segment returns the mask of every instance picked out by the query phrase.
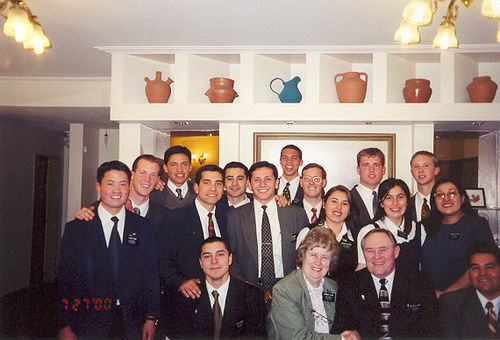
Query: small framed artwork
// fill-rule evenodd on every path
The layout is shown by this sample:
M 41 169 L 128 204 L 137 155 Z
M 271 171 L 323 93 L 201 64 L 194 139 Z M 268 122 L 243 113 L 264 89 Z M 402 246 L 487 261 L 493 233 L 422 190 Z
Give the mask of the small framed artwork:
M 484 189 L 482 188 L 469 188 L 471 189 L 466 189 L 466 192 L 469 198 L 472 207 L 475 208 L 486 208 L 485 196 Z

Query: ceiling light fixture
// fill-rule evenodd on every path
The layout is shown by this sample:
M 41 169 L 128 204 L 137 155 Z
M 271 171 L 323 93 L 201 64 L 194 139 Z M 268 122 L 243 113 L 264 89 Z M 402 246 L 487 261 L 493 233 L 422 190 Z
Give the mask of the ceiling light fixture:
M 433 14 L 438 10 L 438 1 L 444 2 L 449 0 L 411 0 L 403 10 L 402 19 L 400 26 L 394 35 L 394 39 L 402 44 L 420 43 L 420 36 L 418 30 L 418 26 L 427 26 L 432 22 Z M 459 44 L 456 34 L 455 27 L 453 21 L 456 21 L 458 14 L 458 6 L 457 2 L 460 1 L 465 7 L 469 7 L 473 0 L 450 0 L 448 6 L 446 14 L 433 41 L 434 46 L 443 50 L 451 48 L 457 48 Z M 491 19 L 500 19 L 500 0 L 483 0 L 481 8 L 482 15 Z M 497 34 L 497 42 L 500 42 L 500 22 Z
M 51 43 L 45 34 L 42 27 L 38 21 L 36 16 L 32 15 L 30 10 L 24 1 L 18 0 L 0 0 L 0 15 L 6 19 L 3 29 L 5 35 L 12 37 L 18 42 L 23 43 L 24 48 L 33 50 L 37 54 L 44 54 L 46 49 L 51 47 Z

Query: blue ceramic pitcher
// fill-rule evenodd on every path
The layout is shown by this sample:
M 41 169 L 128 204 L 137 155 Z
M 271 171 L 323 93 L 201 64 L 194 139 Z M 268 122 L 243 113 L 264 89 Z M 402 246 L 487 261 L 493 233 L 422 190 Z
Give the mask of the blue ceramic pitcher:
M 298 88 L 298 84 L 301 80 L 301 77 L 296 76 L 287 82 L 283 81 L 283 79 L 279 78 L 274 78 L 270 83 L 270 87 L 273 92 L 277 94 L 279 98 L 282 103 L 298 103 L 302 100 L 302 96 Z M 272 87 L 273 81 L 280 80 L 283 84 L 283 88 L 281 93 L 276 92 Z

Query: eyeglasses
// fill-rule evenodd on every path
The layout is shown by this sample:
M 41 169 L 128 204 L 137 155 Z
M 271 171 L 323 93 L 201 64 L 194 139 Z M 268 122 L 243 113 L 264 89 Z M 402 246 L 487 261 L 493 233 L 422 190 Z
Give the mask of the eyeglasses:
M 460 194 L 454 191 L 450 191 L 452 192 L 445 193 L 439 192 L 440 193 L 436 192 L 434 195 L 434 198 L 437 200 L 444 200 L 446 197 L 451 200 L 452 199 L 456 196 L 457 196 Z
M 307 176 L 301 178 L 304 179 L 302 180 L 309 182 L 312 180 L 314 183 L 319 184 L 322 180 L 322 178 L 318 176 L 313 177 Z
M 317 319 L 318 319 L 328 323 L 333 323 L 333 320 L 331 320 L 322 314 L 313 309 L 312 308 L 311 312 L 316 320 Z

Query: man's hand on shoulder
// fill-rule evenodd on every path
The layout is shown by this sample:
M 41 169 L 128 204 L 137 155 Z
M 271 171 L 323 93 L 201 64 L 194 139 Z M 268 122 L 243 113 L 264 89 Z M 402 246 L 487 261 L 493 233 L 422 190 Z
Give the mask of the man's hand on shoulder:
M 201 289 L 197 286 L 201 283 L 199 279 L 189 279 L 191 280 L 184 281 L 179 288 L 179 291 L 187 298 L 193 298 L 191 299 L 199 298 L 201 294 Z
M 87 208 L 84 207 L 77 212 L 74 217 L 75 219 L 88 221 L 92 220 L 95 216 L 94 210 L 95 210 L 94 206 L 89 206 L 91 207 Z
M 70 326 L 67 326 L 59 330 L 59 339 L 64 340 L 77 340 L 77 336 L 76 335 L 72 330 Z
M 151 340 L 154 338 L 155 330 L 155 322 L 152 320 L 148 320 L 144 323 L 142 335 L 142 340 Z
M 278 207 L 285 207 L 291 204 L 283 195 L 275 195 L 275 199 L 277 203 Z
M 163 191 L 166 183 L 160 179 L 157 183 L 155 187 L 156 190 Z
M 355 330 L 349 330 L 345 331 L 340 334 L 343 340 L 360 340 L 361 338 L 359 333 Z

